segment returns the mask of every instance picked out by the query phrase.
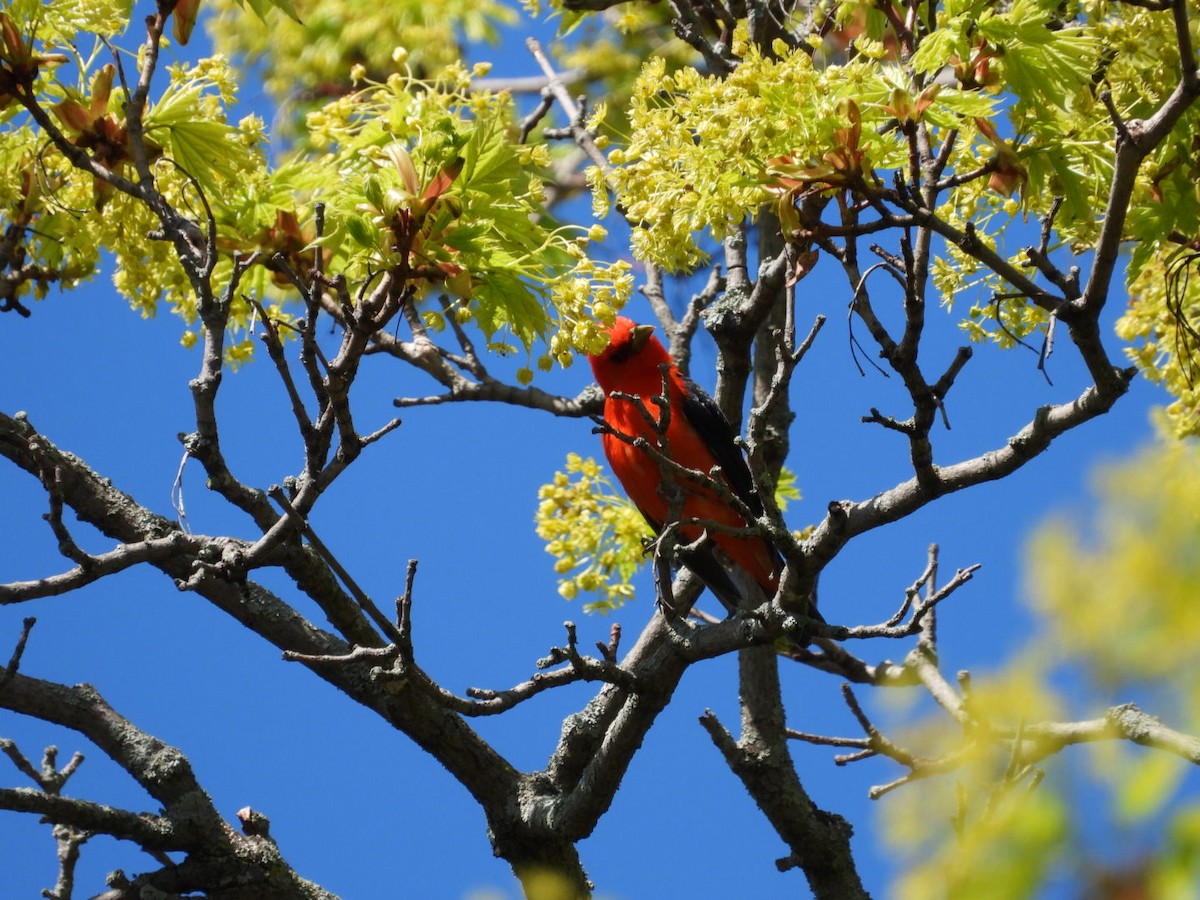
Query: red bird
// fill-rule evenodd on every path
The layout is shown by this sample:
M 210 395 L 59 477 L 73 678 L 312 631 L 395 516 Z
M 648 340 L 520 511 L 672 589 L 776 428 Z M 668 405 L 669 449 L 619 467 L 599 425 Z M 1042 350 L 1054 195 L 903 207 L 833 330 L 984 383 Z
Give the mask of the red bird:
M 605 395 L 604 422 L 613 431 L 658 445 L 659 437 L 635 401 L 613 396 L 614 392 L 639 398 L 657 422 L 664 413 L 650 399 L 663 393 L 662 364 L 668 365 L 669 417 L 665 438 L 667 456 L 681 466 L 708 474 L 717 465 L 721 467 L 719 477 L 756 516 L 763 512 L 749 470 L 735 439 L 733 428 L 713 399 L 681 373 L 650 327 L 619 316 L 609 330 L 610 342 L 604 351 L 589 358 L 594 374 Z M 670 516 L 669 503 L 662 490 L 663 474 L 654 456 L 607 431 L 601 438 L 608 462 L 630 498 L 656 532 L 660 532 Z M 772 546 L 761 536 L 742 537 L 709 528 L 710 539 L 770 597 L 776 592 L 782 560 Z M 680 476 L 673 480 L 684 497 L 678 517 L 742 528 L 747 524 L 742 515 L 713 491 Z M 683 559 L 731 612 L 737 608 L 740 594 L 723 566 L 710 552 L 687 553 Z M 681 537 L 688 542 L 695 542 L 706 530 L 700 524 L 681 527 Z

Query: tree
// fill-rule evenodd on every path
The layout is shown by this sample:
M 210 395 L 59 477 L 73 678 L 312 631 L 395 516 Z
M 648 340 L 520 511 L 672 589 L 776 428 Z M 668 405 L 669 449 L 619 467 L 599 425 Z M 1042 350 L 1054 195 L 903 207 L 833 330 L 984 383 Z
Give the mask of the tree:
M 498 3 L 444 5 L 462 29 L 417 3 L 211 2 L 215 42 L 232 56 L 166 57 L 191 39 L 200 2 L 161 0 L 145 19 L 145 35 L 121 36 L 135 16 L 121 0 L 76 5 L 15 0 L 0 15 L 0 84 L 5 327 L 22 329 L 102 270 L 136 309 L 177 313 L 196 366 L 173 511 L 132 494 L 16 408 L 0 411 L 0 449 L 13 480 L 41 485 L 8 523 L 23 534 L 43 512 L 66 569 L 2 576 L 0 604 L 43 608 L 149 568 L 236 622 L 436 759 L 484 812 L 491 845 L 533 897 L 585 896 L 592 890 L 577 845 L 597 828 L 686 675 L 736 657 L 739 728 L 711 711 L 700 720 L 715 749 L 785 847 L 780 870 L 799 869 L 817 897 L 865 896 L 849 820 L 818 795 L 798 743 L 849 748 L 841 763 L 884 756 L 900 769 L 874 796 L 897 791 L 926 816 L 949 786 L 954 829 L 920 826 L 941 849 L 908 876 L 913 896 L 928 896 L 929 877 L 950 891 L 1030 892 L 1050 877 L 1068 819 L 1039 766 L 1083 742 L 1127 741 L 1198 762 L 1197 740 L 1124 701 L 1078 718 L 1050 696 L 1050 667 L 1023 659 L 995 681 L 948 676 L 936 615 L 979 568 L 964 560 L 948 578 L 936 545 L 908 577 L 884 570 L 873 586 L 903 599 L 877 622 L 829 587 L 834 568 L 875 532 L 928 524 L 959 495 L 1019 481 L 1060 436 L 1089 428 L 1126 396 L 1139 369 L 1172 391 L 1164 441 L 1195 434 L 1196 297 L 1189 275 L 1200 257 L 1195 161 L 1196 8 L 1184 0 L 1016 4 L 562 2 L 558 57 L 529 41 L 533 81 L 502 79 L 463 61 L 463 41 L 498 38 L 517 12 Z M 584 421 L 600 409 L 596 389 L 559 393 L 575 360 L 604 348 L 606 325 L 637 287 L 684 369 L 715 352 L 715 400 L 741 430 L 765 514 L 747 517 L 787 561 L 777 597 L 749 594 L 738 614 L 719 620 L 696 606 L 703 586 L 677 559 L 673 527 L 645 551 L 636 518 L 593 461 L 577 455 L 543 489 L 537 520 L 568 600 L 585 593 L 620 619 L 592 649 L 575 624 L 514 688 L 451 691 L 421 647 L 428 608 L 416 562 L 391 567 L 395 609 L 379 602 L 358 568 L 435 530 L 452 551 L 468 591 L 499 590 L 471 561 L 496 533 L 516 526 L 477 515 L 492 484 L 448 480 L 436 508 L 396 511 L 383 532 L 344 512 L 392 488 L 353 480 L 391 444 L 386 470 L 397 485 L 421 480 L 369 385 L 383 371 L 426 430 L 441 406 L 463 423 L 486 416 L 529 453 L 546 415 Z M 12 740 L 1 747 L 34 786 L 0 788 L 0 807 L 51 823 L 61 865 L 53 897 L 71 897 L 82 845 L 105 834 L 144 850 L 135 872 L 110 875 L 107 896 L 328 897 L 274 839 L 266 815 L 246 806 L 236 828 L 218 811 L 186 754 L 128 718 L 96 689 L 28 670 L 39 633 L 27 617 L 0 681 L 0 708 L 78 732 L 151 796 L 157 812 L 63 793 L 79 766 L 48 751 L 40 770 Z M 850 500 L 840 499 L 792 438 L 822 433 L 817 415 L 793 428 L 797 409 L 833 376 L 812 367 L 828 316 L 848 306 L 853 365 L 876 370 L 862 422 L 891 442 L 860 438 L 833 452 L 863 456 Z M 486 735 L 489 722 L 551 708 L 556 696 L 575 703 L 551 752 L 527 767 Z M 926 696 L 939 720 L 911 735 L 881 726 L 870 688 Z M 1096 586 L 1041 568 L 1052 619 L 1072 635 Z M 274 160 L 262 116 L 231 117 L 249 65 L 275 97 L 283 152 Z M 839 698 L 861 733 L 847 738 L 797 726 L 798 711 L 816 691 Z M 824 506 L 801 531 L 781 513 L 798 488 Z M 676 469 L 650 444 L 670 486 L 715 483 L 711 473 Z M 495 613 L 528 621 L 554 614 L 520 589 L 522 608 Z M 251 448 L 235 421 L 240 403 L 260 410 Z M 625 605 L 636 582 L 653 584 L 658 604 Z M 197 466 L 215 503 L 184 486 Z M 1109 654 L 1121 633 L 1077 644 Z M 507 671 L 533 661 L 502 646 Z M 1002 349 L 1033 348 L 1037 369 Z M 1165 686 L 1181 667 L 1143 672 Z M 602 92 L 590 110 L 573 91 Z M 1186 859 L 1161 878 L 1188 878 Z M 1115 358 L 1113 326 L 1131 365 Z

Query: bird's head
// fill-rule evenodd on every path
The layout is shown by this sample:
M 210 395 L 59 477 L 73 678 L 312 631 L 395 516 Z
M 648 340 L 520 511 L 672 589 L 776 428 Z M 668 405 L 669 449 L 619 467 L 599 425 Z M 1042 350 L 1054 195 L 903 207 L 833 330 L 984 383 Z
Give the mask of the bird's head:
M 609 330 L 609 343 L 603 351 L 589 357 L 595 377 L 606 394 L 614 390 L 638 393 L 642 386 L 640 382 L 649 379 L 651 388 L 661 384 L 660 364 L 672 362 L 671 357 L 658 339 L 653 334 L 654 326 L 638 324 L 623 316 L 617 317 Z

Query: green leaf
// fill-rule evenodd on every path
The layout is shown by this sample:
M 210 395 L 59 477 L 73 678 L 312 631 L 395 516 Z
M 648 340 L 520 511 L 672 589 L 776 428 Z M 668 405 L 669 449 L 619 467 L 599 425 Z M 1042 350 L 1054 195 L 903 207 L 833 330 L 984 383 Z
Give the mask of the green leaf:
M 944 67 L 953 53 L 957 36 L 954 31 L 944 28 L 924 37 L 912 59 L 912 64 L 915 70 L 923 74 L 935 72 Z
M 173 158 L 183 170 L 192 176 L 208 191 L 219 190 L 219 184 L 215 176 L 228 181 L 234 180 L 249 167 L 249 158 L 246 150 L 240 145 L 227 139 L 232 129 L 222 123 L 207 121 L 187 121 L 174 124 L 166 129 Z
M 473 297 L 479 304 L 475 314 L 481 328 L 489 338 L 506 325 L 519 338 L 527 349 L 543 334 L 548 323 L 544 308 L 527 284 L 506 270 L 500 269 L 485 274 Z
M 384 193 L 382 185 L 378 177 L 373 174 L 365 177 L 362 186 L 363 194 L 368 204 L 378 210 L 382 211 L 384 207 Z
M 1176 791 L 1186 770 L 1183 760 L 1169 754 L 1145 752 L 1137 754 L 1136 764 L 1128 766 L 1124 771 L 1127 776 L 1118 784 L 1117 810 L 1124 819 L 1132 821 L 1143 820 L 1159 811 Z
M 1095 216 L 1094 211 L 1084 175 L 1073 167 L 1067 154 L 1058 149 L 1051 149 L 1046 153 L 1047 159 L 1055 175 L 1054 192 L 1064 198 L 1064 213 L 1074 220 Z
M 503 189 L 508 188 L 522 180 L 523 174 L 512 146 L 506 139 L 493 117 L 478 122 L 463 150 L 463 180 L 470 188 L 493 194 L 499 199 L 504 197 Z
M 965 117 L 991 118 L 995 113 L 997 101 L 993 96 L 979 91 L 966 91 L 955 88 L 943 88 L 939 93 L 930 110 L 943 108 Z M 955 122 L 950 124 L 959 125 Z
M 469 221 L 458 220 L 453 229 L 440 239 L 442 244 L 447 247 L 461 252 L 478 253 L 483 249 L 480 239 L 492 229 L 493 223 L 487 219 L 474 218 Z M 441 223 L 435 222 L 435 227 Z
M 344 225 L 351 238 L 360 245 L 369 249 L 376 249 L 378 245 L 378 233 L 364 218 L 357 216 L 348 216 L 345 220 Z
M 786 511 L 789 501 L 797 501 L 801 499 L 801 492 L 797 486 L 795 473 L 786 467 L 781 467 L 775 487 L 774 497 L 776 504 L 781 511 Z

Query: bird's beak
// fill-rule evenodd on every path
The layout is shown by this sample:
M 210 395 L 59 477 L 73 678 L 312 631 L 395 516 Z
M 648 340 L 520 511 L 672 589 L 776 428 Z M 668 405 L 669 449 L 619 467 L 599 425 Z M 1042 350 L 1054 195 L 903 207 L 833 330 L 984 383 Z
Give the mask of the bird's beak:
M 646 345 L 654 331 L 654 326 L 642 324 L 634 327 L 631 331 L 631 335 L 630 342 L 635 351 L 639 351 Z

